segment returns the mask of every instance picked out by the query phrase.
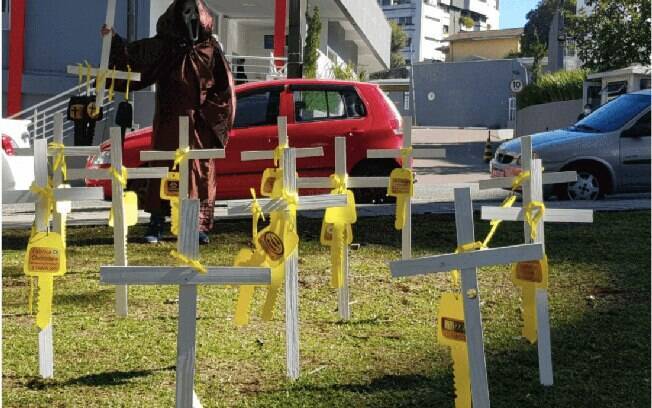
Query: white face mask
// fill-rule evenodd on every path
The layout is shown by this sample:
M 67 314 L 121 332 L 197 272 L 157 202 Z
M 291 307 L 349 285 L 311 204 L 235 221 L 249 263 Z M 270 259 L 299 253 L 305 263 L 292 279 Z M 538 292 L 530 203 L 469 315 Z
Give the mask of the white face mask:
M 588 115 L 589 114 L 591 113 L 591 109 L 589 108 L 585 108 L 584 110 L 584 114 Z
M 194 42 L 198 41 L 199 35 L 199 13 L 197 5 L 194 0 L 186 0 L 182 8 L 182 19 L 186 28 L 188 35 L 188 39 Z

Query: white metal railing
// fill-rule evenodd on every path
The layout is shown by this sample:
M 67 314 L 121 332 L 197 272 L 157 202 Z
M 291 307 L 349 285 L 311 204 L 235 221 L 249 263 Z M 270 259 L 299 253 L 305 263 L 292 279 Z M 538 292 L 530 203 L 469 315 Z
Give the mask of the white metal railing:
M 286 78 L 287 58 L 275 57 L 271 53 L 269 57 L 236 55 L 226 55 L 226 58 L 230 65 L 236 83 L 253 82 Z M 276 66 L 277 61 L 283 62 L 281 67 Z
M 41 102 L 8 117 L 10 119 L 25 119 L 31 121 L 27 128 L 30 137 L 30 141 L 36 138 L 41 138 L 50 139 L 53 137 L 54 125 L 54 116 L 59 113 L 63 114 L 64 120 L 64 140 L 73 136 L 74 123 L 68 120 L 66 114 L 70 97 L 78 95 L 87 95 L 87 85 L 84 83 L 70 88 Z M 114 109 L 114 102 L 108 102 L 108 95 L 104 100 L 103 106 L 104 114 L 103 119 L 98 124 L 104 123 Z M 90 89 L 94 89 L 94 79 L 90 85 Z

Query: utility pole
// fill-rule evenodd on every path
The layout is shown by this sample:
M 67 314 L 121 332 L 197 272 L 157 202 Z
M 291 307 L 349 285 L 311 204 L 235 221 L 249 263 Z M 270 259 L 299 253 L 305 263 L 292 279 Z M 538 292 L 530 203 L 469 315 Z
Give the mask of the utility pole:
M 128 42 L 136 41 L 136 0 L 127 0 L 127 38 Z
M 303 78 L 303 43 L 302 32 L 306 24 L 305 13 L 304 0 L 289 0 L 289 15 L 288 38 L 288 55 L 287 78 Z
M 564 8 L 564 0 L 560 0 L 558 7 L 551 24 L 549 33 L 548 60 L 547 72 L 555 72 L 564 69 L 565 43 L 566 39 L 565 35 Z

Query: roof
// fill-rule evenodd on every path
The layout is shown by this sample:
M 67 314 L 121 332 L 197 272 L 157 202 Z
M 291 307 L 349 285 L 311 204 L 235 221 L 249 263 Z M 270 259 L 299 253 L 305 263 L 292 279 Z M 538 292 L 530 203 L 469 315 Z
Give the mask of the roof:
M 650 75 L 650 66 L 637 65 L 633 65 L 628 67 L 614 70 L 597 73 L 589 74 L 586 79 L 597 79 L 634 74 L 637 75 Z
M 524 29 L 522 28 L 510 28 L 508 29 L 492 30 L 461 32 L 448 36 L 446 40 L 448 41 L 471 40 L 486 40 L 519 37 L 523 35 Z

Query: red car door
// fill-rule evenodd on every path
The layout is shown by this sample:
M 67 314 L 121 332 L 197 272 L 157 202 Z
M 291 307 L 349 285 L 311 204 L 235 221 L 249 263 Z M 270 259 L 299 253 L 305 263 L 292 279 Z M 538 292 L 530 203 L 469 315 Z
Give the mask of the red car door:
M 241 157 L 241 152 L 255 150 L 273 150 L 277 145 L 277 116 L 287 114 L 281 108 L 281 99 L 284 92 L 284 85 L 281 84 L 256 88 L 237 93 L 236 117 L 233 130 L 226 148 L 226 159 L 217 160 L 218 177 L 218 186 L 217 191 L 218 199 L 225 199 L 240 198 L 249 196 L 249 189 L 253 187 L 258 189 L 263 170 L 270 166 L 270 162 L 264 161 L 242 162 Z
M 363 131 L 367 117 L 360 114 L 360 107 L 350 106 L 352 101 L 361 101 L 356 97 L 352 99 L 351 95 L 358 95 L 353 85 L 324 84 L 294 84 L 289 87 L 293 102 L 292 120 L 288 127 L 288 131 L 291 147 L 322 147 L 324 151 L 324 157 L 299 159 L 297 165 L 298 170 L 302 176 L 314 177 L 330 175 L 334 170 L 334 139 L 339 136 L 349 137 Z

